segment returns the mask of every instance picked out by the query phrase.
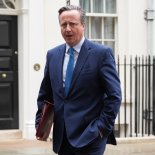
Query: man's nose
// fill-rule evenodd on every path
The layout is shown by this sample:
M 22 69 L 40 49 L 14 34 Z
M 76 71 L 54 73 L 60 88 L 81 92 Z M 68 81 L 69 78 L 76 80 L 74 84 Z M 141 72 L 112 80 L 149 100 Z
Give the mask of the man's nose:
M 72 31 L 71 30 L 70 24 L 67 24 L 66 26 L 66 30 L 68 31 Z

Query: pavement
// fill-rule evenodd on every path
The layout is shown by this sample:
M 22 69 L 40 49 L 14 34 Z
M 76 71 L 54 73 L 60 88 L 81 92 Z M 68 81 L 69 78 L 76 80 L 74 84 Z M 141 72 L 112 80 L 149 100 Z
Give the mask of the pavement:
M 0 155 L 56 155 L 52 150 L 52 142 L 50 141 L 44 142 L 36 140 L 16 139 L 18 140 L 14 140 L 0 141 Z M 149 139 L 147 138 L 146 140 L 145 138 L 142 140 L 136 140 L 138 139 L 132 140 L 118 140 L 118 144 L 117 146 L 107 145 L 107 147 L 104 155 L 155 155 L 155 138 Z

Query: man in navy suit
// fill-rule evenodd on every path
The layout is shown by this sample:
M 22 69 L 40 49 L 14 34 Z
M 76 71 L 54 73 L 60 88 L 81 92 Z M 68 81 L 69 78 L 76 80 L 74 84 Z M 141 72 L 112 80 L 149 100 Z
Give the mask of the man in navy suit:
M 43 101 L 47 100 L 54 103 L 54 115 L 53 138 L 53 150 L 60 155 L 103 155 L 105 149 L 106 143 L 116 144 L 116 141 L 113 132 L 114 123 L 121 103 L 121 92 L 120 83 L 117 72 L 112 50 L 109 47 L 91 42 L 84 37 L 85 23 L 85 12 L 78 6 L 73 6 L 71 5 L 60 8 L 59 13 L 59 21 L 62 35 L 66 43 L 58 46 L 48 51 L 44 75 L 41 85 L 37 102 L 38 106 L 38 110 L 36 114 L 36 128 L 39 122 L 43 105 Z M 70 71 L 69 75 L 71 75 L 69 85 L 65 83 L 67 80 L 68 64 L 70 60 L 70 52 L 68 52 L 71 47 L 73 52 L 72 63 L 73 73 Z M 68 90 L 66 94 L 66 86 Z

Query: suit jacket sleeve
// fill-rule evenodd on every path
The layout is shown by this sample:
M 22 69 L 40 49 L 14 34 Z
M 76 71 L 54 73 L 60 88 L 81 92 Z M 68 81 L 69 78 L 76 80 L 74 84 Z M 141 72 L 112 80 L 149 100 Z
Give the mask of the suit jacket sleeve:
M 100 62 L 100 73 L 102 88 L 103 86 L 105 93 L 106 91 L 106 95 L 103 96 L 103 103 L 104 105 L 99 117 L 98 123 L 98 127 L 100 132 L 102 135 L 102 136 L 107 135 L 113 130 L 115 119 L 119 110 L 121 102 L 121 94 L 120 81 L 116 70 L 116 66 L 112 50 L 109 48 L 107 48 L 104 54 L 105 55 L 101 57 Z
M 52 90 L 49 76 L 48 63 L 48 57 L 47 55 L 47 59 L 44 71 L 44 76 L 42 81 L 41 84 L 38 97 L 37 102 L 38 110 L 37 108 L 35 123 L 35 124 L 36 129 L 41 118 L 42 110 L 44 102 L 44 100 L 46 100 L 52 103 L 53 103 Z

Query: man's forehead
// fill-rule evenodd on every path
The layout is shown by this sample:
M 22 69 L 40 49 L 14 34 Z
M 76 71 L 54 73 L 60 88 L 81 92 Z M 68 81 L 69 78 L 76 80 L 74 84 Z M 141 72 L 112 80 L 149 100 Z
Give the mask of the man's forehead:
M 65 13 L 61 15 L 60 15 L 59 19 L 63 21 L 80 21 L 80 15 L 79 14 L 75 14 L 70 12 L 69 15 L 67 12 L 65 15 Z
M 75 10 L 67 10 L 63 12 L 62 12 L 60 16 L 64 16 L 75 15 L 79 15 L 80 17 L 80 15 L 79 11 Z

